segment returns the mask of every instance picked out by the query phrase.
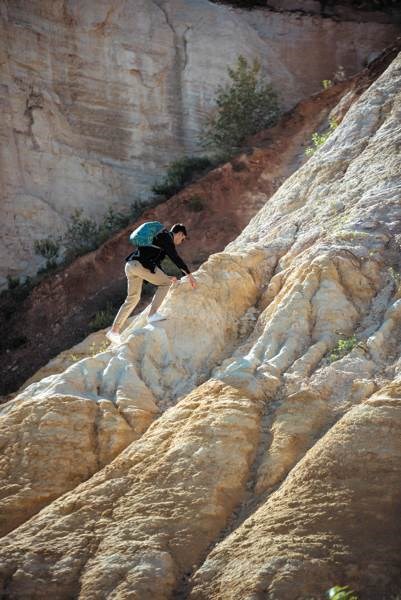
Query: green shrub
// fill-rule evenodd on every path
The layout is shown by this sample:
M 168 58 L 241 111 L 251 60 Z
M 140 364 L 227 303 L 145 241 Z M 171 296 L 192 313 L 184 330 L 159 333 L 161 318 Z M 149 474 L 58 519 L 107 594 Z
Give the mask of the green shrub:
M 330 362 L 336 361 L 342 358 L 352 350 L 358 343 L 355 335 L 350 336 L 352 337 L 346 338 L 340 338 L 337 342 L 336 346 L 330 354 L 329 357 Z
M 99 243 L 98 236 L 98 226 L 92 219 L 82 216 L 82 209 L 76 209 L 70 218 L 70 223 L 68 227 L 63 240 L 65 245 L 68 258 L 74 258 L 91 251 L 98 247 Z
M 94 220 L 82 215 L 82 210 L 77 208 L 70 218 L 70 223 L 63 240 L 66 250 L 66 255 L 67 261 L 94 250 L 111 237 L 114 232 L 128 225 L 130 219 L 128 215 L 116 212 L 110 207 L 99 226 Z
M 107 212 L 103 219 L 102 223 L 99 226 L 99 232 L 104 232 L 105 236 L 107 233 L 107 238 L 111 236 L 115 232 L 125 227 L 129 224 L 130 220 L 130 215 L 119 212 L 115 212 L 110 206 Z
M 218 156 L 228 157 L 238 152 L 245 139 L 259 131 L 274 124 L 277 120 L 279 112 L 277 96 L 271 85 L 264 82 L 261 77 L 260 72 L 261 67 L 259 62 L 255 60 L 250 66 L 246 59 L 240 55 L 234 68 L 228 68 L 228 72 L 231 82 L 218 88 L 216 98 L 216 109 L 206 119 L 201 137 L 201 144 Z
M 333 86 L 333 82 L 331 80 L 327 79 L 323 80 L 322 81 L 322 86 L 324 90 L 326 90 Z
M 330 119 L 329 129 L 325 132 L 321 133 L 316 132 L 312 134 L 312 140 L 311 138 L 312 146 L 306 147 L 305 153 L 307 156 L 311 156 L 315 153 L 317 149 L 325 143 L 330 136 L 333 131 L 338 127 L 338 122 L 334 119 Z
M 106 328 L 113 322 L 115 315 L 116 311 L 113 306 L 111 302 L 107 302 L 105 309 L 96 312 L 94 316 L 89 323 L 89 328 L 91 332 Z
M 38 271 L 38 275 L 45 274 L 52 271 L 58 267 L 57 258 L 59 254 L 60 248 L 60 242 L 49 238 L 43 238 L 45 239 L 36 240 L 34 244 L 34 249 L 36 254 L 42 256 L 47 259 L 45 266 L 41 267 Z
M 171 163 L 167 169 L 165 178 L 152 186 L 152 191 L 159 196 L 170 197 L 178 192 L 186 185 L 191 182 L 197 177 L 201 175 L 213 165 L 211 159 L 205 156 L 200 156 L 198 157 L 184 157 Z
M 192 212 L 199 212 L 203 211 L 205 207 L 204 204 L 204 200 L 198 195 L 192 195 L 188 200 L 186 204 L 187 208 Z
M 48 260 L 52 260 L 57 258 L 58 254 L 59 254 L 60 246 L 59 242 L 54 240 L 50 238 L 43 238 L 45 239 L 35 240 L 34 247 L 35 253 L 42 256 Z
M 358 600 L 358 599 L 353 590 L 352 590 L 347 586 L 334 586 L 328 590 L 327 595 L 328 600 Z

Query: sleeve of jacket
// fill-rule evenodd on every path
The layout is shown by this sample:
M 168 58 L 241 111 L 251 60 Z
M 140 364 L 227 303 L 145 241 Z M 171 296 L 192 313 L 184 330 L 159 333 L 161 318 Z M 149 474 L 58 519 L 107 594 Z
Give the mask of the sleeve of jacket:
M 158 243 L 162 246 L 166 253 L 178 268 L 186 274 L 191 273 L 188 267 L 178 254 L 171 236 L 168 232 L 162 232 L 158 237 Z

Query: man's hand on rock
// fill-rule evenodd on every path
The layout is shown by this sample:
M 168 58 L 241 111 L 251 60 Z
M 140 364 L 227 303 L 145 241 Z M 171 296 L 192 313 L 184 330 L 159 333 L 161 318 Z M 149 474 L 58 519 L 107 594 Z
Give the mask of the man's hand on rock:
M 192 274 L 188 274 L 189 281 L 192 288 L 195 289 L 197 286 L 196 281 Z

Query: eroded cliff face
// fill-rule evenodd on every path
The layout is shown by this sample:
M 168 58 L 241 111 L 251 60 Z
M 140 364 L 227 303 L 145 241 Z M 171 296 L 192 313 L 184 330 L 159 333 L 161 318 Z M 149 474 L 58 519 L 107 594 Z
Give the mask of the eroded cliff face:
M 125 331 L 123 343 L 29 386 L 1 410 L 2 531 L 7 533 L 43 507 L 41 512 L 4 537 L 0 546 L 1 585 L 6 598 L 87 598 L 196 599 L 269 598 L 283 600 L 321 596 L 332 583 L 348 583 L 368 599 L 387 598 L 400 587 L 401 415 L 401 291 L 400 287 L 401 195 L 400 172 L 401 54 L 350 110 L 326 144 L 282 186 L 237 239 L 207 261 L 197 272 L 198 287 L 194 292 L 185 279 L 170 290 L 162 309 L 169 319 L 154 326 L 145 325 L 145 313 L 136 317 Z M 339 336 L 349 340 L 346 356 L 333 356 Z
M 353 74 L 369 59 L 393 40 L 399 29 L 390 23 L 362 23 L 321 18 L 314 15 L 287 14 L 267 10 L 243 11 L 201 0 L 121 0 L 117 2 L 56 2 L 20 0 L 1 4 L 0 47 L 2 59 L 2 128 L 0 286 L 6 284 L 6 275 L 34 274 L 41 260 L 33 252 L 34 240 L 62 233 L 74 208 L 81 208 L 94 219 L 99 219 L 109 206 L 122 209 L 149 193 L 149 188 L 174 158 L 194 152 L 202 118 L 211 105 L 217 86 L 227 78 L 227 68 L 240 53 L 250 59 L 259 58 L 266 75 L 280 92 L 283 108 L 290 108 L 300 99 L 319 89 L 323 79 L 331 79 L 339 64 L 343 65 L 347 76 Z

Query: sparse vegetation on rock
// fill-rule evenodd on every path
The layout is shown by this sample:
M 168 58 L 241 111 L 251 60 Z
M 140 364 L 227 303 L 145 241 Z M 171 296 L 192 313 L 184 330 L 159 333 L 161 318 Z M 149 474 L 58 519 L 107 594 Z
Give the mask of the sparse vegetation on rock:
M 316 132 L 312 134 L 311 143 L 312 145 L 306 148 L 305 153 L 307 157 L 311 156 L 325 143 L 332 133 L 338 126 L 338 123 L 336 119 L 332 118 L 329 123 L 329 127 L 326 131 L 322 133 Z
M 358 598 L 355 594 L 353 590 L 348 586 L 334 586 L 328 590 L 327 595 L 328 600 L 358 600 Z
M 347 338 L 342 338 L 338 340 L 336 346 L 332 351 L 329 356 L 330 362 L 336 361 L 342 358 L 347 354 L 352 351 L 357 344 L 357 340 L 355 334 Z
M 332 87 L 333 83 L 330 79 L 325 79 L 323 80 L 322 81 L 322 88 L 325 90 L 330 89 L 328 88 Z

